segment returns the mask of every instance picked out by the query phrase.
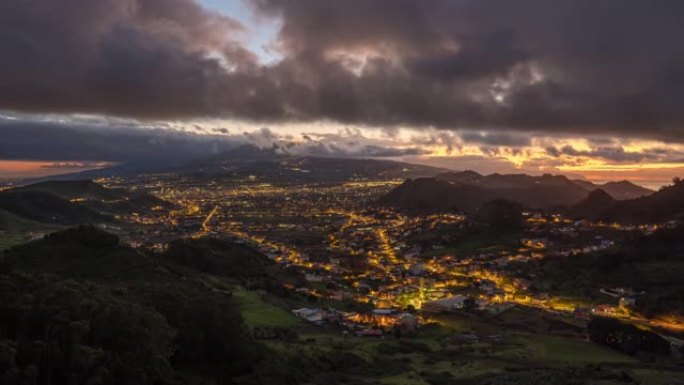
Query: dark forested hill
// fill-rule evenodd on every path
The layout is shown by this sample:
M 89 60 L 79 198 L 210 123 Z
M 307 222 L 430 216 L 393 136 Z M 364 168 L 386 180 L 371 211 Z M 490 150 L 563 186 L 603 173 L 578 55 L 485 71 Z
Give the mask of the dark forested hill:
M 635 199 L 620 201 L 608 207 L 600 213 L 599 218 L 606 221 L 612 221 L 626 223 L 657 223 L 680 219 L 684 218 L 684 182 L 679 182 L 672 185 L 665 187 L 651 195 Z
M 567 213 L 570 217 L 588 219 L 596 219 L 605 210 L 615 204 L 616 200 L 610 195 L 602 189 L 596 189 L 589 194 L 586 198 L 571 206 L 567 211 Z
M 218 240 L 178 241 L 164 254 L 148 254 L 121 244 L 117 237 L 90 226 L 84 226 L 50 234 L 43 239 L 9 249 L 1 258 L 0 289 L 0 384 L 176 384 L 187 383 L 188 375 L 201 383 L 232 383 L 231 377 L 249 375 L 264 357 L 260 344 L 252 340 L 244 326 L 239 310 L 228 291 L 213 289 L 204 279 L 211 274 L 226 278 L 225 287 L 247 278 L 261 277 L 261 282 L 269 282 L 271 263 L 267 258 L 249 247 Z
M 144 191 L 130 191 L 119 188 L 108 188 L 89 180 L 71 180 L 63 181 L 46 181 L 14 188 L 7 192 L 14 193 L 26 193 L 30 192 L 48 194 L 70 201 L 74 201 L 79 205 L 100 213 L 113 214 L 129 214 L 135 212 L 148 212 L 155 208 L 169 209 L 173 205 Z
M 622 200 L 633 199 L 650 195 L 654 193 L 654 191 L 635 184 L 625 180 L 621 181 L 613 182 L 608 182 L 602 185 L 595 185 L 595 188 L 599 188 L 603 190 L 616 200 Z
M 420 178 L 415 180 L 409 179 L 380 198 L 377 203 L 381 205 L 398 207 L 410 212 L 431 212 L 466 211 L 478 207 L 483 203 L 489 200 L 482 188 L 470 185 L 456 185 L 450 182 L 434 178 Z
M 105 187 L 90 180 L 72 180 L 70 181 L 46 181 L 13 188 L 12 191 L 18 192 L 35 191 L 52 194 L 68 200 L 80 198 L 83 199 L 109 200 L 123 199 L 128 195 L 122 190 L 105 188 Z
M 684 282 L 681 278 L 684 274 L 684 225 L 673 228 L 664 228 L 650 235 L 633 234 L 623 245 L 597 254 L 584 254 L 563 258 L 548 258 L 532 263 L 517 265 L 522 271 L 537 277 L 537 285 L 544 290 L 561 294 L 579 295 L 586 297 L 595 297 L 600 294 L 599 289 L 609 287 L 617 287 L 630 288 L 642 294 L 636 298 L 636 307 L 648 316 L 653 316 L 676 313 L 684 316 L 684 298 L 681 294 L 684 290 Z
M 407 211 L 422 212 L 436 212 L 448 210 L 455 210 L 469 212 L 475 211 L 485 202 L 500 199 L 517 202 L 527 207 L 536 208 L 545 208 L 554 206 L 571 205 L 586 197 L 588 193 L 585 189 L 573 183 L 565 177 L 546 175 L 539 177 L 534 177 L 526 175 L 505 175 L 493 174 L 486 177 L 482 177 L 473 172 L 439 174 L 436 178 L 425 178 L 406 181 L 381 198 L 378 203 L 382 205 L 398 207 Z
M 656 193 L 627 181 L 613 182 L 597 185 L 587 181 L 571 180 L 564 176 L 545 174 L 538 177 L 524 174 L 498 174 L 482 175 L 473 171 L 442 173 L 430 178 L 409 179 L 379 199 L 377 203 L 386 206 L 392 206 L 408 212 L 438 212 L 451 211 L 476 212 L 484 202 L 501 199 L 519 203 L 528 208 L 537 209 L 550 209 L 563 211 L 575 217 L 639 223 L 664 221 L 675 219 L 684 212 L 684 187 L 678 186 L 666 187 Z
M 51 224 L 58 224 L 67 225 L 87 223 L 95 223 L 107 221 L 111 219 L 107 216 L 97 212 L 89 208 L 78 205 L 60 197 L 45 192 L 37 191 L 13 191 L 9 191 L 0 193 L 0 208 L 17 216 L 34 221 Z
M 606 192 L 613 198 L 617 200 L 624 200 L 633 199 L 653 194 L 654 191 L 625 180 L 612 182 L 608 182 L 603 184 L 597 184 L 584 180 L 572 180 L 572 182 L 584 188 L 588 191 L 592 191 L 596 189 L 600 189 Z

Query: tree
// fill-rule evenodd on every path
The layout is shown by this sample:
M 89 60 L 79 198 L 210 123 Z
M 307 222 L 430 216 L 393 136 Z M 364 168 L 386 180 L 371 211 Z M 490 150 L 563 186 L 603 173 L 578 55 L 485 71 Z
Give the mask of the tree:
M 477 221 L 484 223 L 498 229 L 515 229 L 520 227 L 523 223 L 523 219 L 522 215 L 523 207 L 519 203 L 502 199 L 498 199 L 484 203 L 480 208 L 476 216 Z
M 666 355 L 670 352 L 669 344 L 666 340 L 656 333 L 648 330 L 643 330 L 631 324 L 627 324 L 613 318 L 595 317 L 588 323 L 587 328 L 590 340 L 610 347 L 628 354 L 634 354 L 640 351 L 656 354 Z
M 465 310 L 472 310 L 476 308 L 477 307 L 477 303 L 473 298 L 469 297 L 464 300 L 463 305 Z

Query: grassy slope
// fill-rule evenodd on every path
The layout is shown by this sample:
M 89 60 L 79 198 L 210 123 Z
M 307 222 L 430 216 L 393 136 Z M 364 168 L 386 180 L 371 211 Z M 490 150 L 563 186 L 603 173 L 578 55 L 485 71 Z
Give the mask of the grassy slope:
M 270 304 L 261 299 L 260 293 L 253 291 L 249 291 L 237 285 L 233 290 L 233 296 L 237 299 L 241 309 L 242 315 L 246 324 L 251 327 L 275 326 L 286 327 L 299 326 L 303 324 L 295 316 L 284 309 Z
M 466 380 L 505 372 L 511 368 L 543 367 L 554 368 L 581 367 L 588 364 L 619 365 L 628 365 L 636 363 L 636 359 L 586 341 L 570 338 L 504 331 L 505 344 L 493 345 L 486 342 L 464 346 L 444 345 L 444 340 L 451 334 L 476 329 L 481 336 L 502 331 L 499 326 L 485 323 L 476 318 L 455 316 L 448 316 L 440 319 L 442 326 L 426 328 L 408 341 L 422 344 L 430 349 L 426 352 L 417 351 L 392 354 L 382 353 L 378 350 L 380 345 L 402 346 L 403 342 L 390 337 L 382 339 L 367 339 L 352 337 L 343 337 L 341 331 L 333 327 L 315 327 L 298 320 L 286 309 L 255 292 L 236 286 L 232 291 L 241 307 L 245 322 L 251 327 L 275 326 L 295 328 L 300 334 L 300 342 L 268 341 L 268 346 L 284 355 L 305 351 L 336 351 L 350 353 L 361 358 L 371 367 L 376 367 L 378 372 L 362 376 L 365 380 L 372 379 L 384 384 L 408 385 L 429 383 L 428 373 L 450 376 L 450 378 Z M 390 360 L 387 368 L 378 365 L 379 360 Z M 310 338 L 313 342 L 301 342 Z
M 0 251 L 4 250 L 9 248 L 29 241 L 31 237 L 29 233 L 32 232 L 46 232 L 58 230 L 58 227 L 44 224 L 17 216 L 5 210 L 0 209 Z
M 16 233 L 30 231 L 34 231 L 52 229 L 56 229 L 56 227 L 52 227 L 35 221 L 20 217 L 3 209 L 0 209 L 0 231 L 4 231 L 10 233 Z
M 7 234 L 5 235 L 0 235 L 0 251 L 5 250 L 17 245 L 24 243 L 29 240 L 26 235 L 18 234 Z

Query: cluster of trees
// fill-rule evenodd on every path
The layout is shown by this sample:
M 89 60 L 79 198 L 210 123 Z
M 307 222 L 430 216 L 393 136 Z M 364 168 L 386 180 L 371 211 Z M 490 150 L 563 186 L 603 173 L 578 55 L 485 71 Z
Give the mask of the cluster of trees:
M 202 377 L 220 383 L 232 383 L 240 378 L 247 383 L 271 372 L 276 379 L 287 365 L 280 360 L 271 358 L 268 351 L 254 339 L 245 325 L 229 291 L 212 288 L 203 281 L 207 271 L 247 279 L 261 277 L 267 282 L 273 279 L 266 271 L 269 267 L 266 257 L 247 247 L 219 241 L 181 242 L 175 244 L 166 255 L 151 255 L 121 245 L 117 237 L 91 227 L 82 227 L 50 235 L 44 239 L 12 249 L 2 256 L 3 268 L 0 274 L 0 383 L 9 385 L 30 384 L 60 385 L 65 384 L 171 384 L 192 382 Z M 273 369 L 257 376 L 263 362 L 272 360 Z M 229 262 L 221 261 L 222 256 L 228 256 Z
M 54 276 L 9 275 L 0 278 L 0 382 L 4 384 L 26 384 L 125 383 L 129 384 L 170 383 L 172 370 L 169 359 L 172 354 L 176 332 L 162 315 L 153 309 L 114 294 L 96 285 L 67 280 Z
M 523 226 L 524 221 L 522 213 L 523 209 L 522 205 L 516 202 L 502 199 L 497 199 L 484 203 L 480 208 L 475 216 L 475 220 L 493 227 L 498 230 L 502 231 L 515 230 Z
M 625 323 L 613 318 L 596 317 L 589 322 L 587 328 L 589 334 L 589 338 L 593 341 L 610 347 L 628 354 L 647 353 L 661 355 L 669 355 L 671 350 L 670 343 L 658 334 L 649 330 L 642 329 L 632 324 Z
M 287 296 L 292 294 L 282 286 L 285 282 L 299 286 L 303 285 L 305 281 L 301 274 L 293 271 L 285 271 L 276 266 L 263 254 L 248 246 L 215 238 L 208 237 L 199 239 L 187 240 L 181 239 L 171 242 L 166 252 L 156 256 L 162 263 L 170 264 L 188 269 L 195 272 L 207 273 L 218 276 L 245 287 L 250 290 L 264 290 L 280 296 Z
M 684 282 L 681 278 L 684 274 L 684 225 L 671 228 L 663 228 L 650 235 L 646 235 L 636 232 L 624 235 L 627 237 L 621 245 L 599 253 L 584 254 L 565 258 L 548 258 L 537 262 L 515 265 L 524 274 L 533 274 L 537 276 L 536 283 L 540 289 L 561 294 L 570 294 L 589 297 L 595 296 L 599 289 L 606 286 L 629 287 L 644 294 L 637 297 L 636 310 L 648 317 L 656 317 L 663 314 L 681 313 L 684 308 L 684 298 L 681 294 L 684 289 Z

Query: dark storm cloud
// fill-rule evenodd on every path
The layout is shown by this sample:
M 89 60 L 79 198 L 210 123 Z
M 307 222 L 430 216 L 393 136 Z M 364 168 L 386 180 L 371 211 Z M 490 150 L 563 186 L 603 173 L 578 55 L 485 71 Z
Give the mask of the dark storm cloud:
M 222 116 L 261 121 L 326 120 L 377 126 L 409 125 L 451 129 L 518 130 L 552 135 L 570 133 L 616 133 L 624 136 L 684 140 L 684 45 L 677 40 L 684 35 L 684 3 L 678 0 L 515 0 L 356 0 L 334 1 L 306 0 L 252 0 L 260 16 L 279 18 L 282 24 L 277 43 L 283 60 L 267 67 L 239 43 L 245 28 L 235 21 L 204 10 L 191 0 L 60 0 L 46 1 L 6 0 L 0 3 L 0 50 L 0 106 L 6 109 L 40 112 L 85 112 L 148 118 Z
M 281 42 L 290 60 L 308 68 L 316 88 L 318 115 L 332 116 L 337 119 L 375 123 L 401 123 L 452 128 L 479 126 L 570 132 L 599 130 L 654 137 L 681 137 L 684 115 L 678 101 L 684 92 L 683 74 L 684 46 L 673 42 L 673 37 L 684 34 L 684 25 L 681 21 L 684 5 L 679 1 L 614 1 L 564 0 L 551 2 L 540 0 L 506 1 L 389 1 L 379 0 L 334 2 L 279 0 L 258 0 L 262 9 L 281 15 L 284 21 Z M 378 54 L 369 59 L 360 76 L 354 76 L 340 69 L 341 63 L 330 59 L 331 54 L 342 51 Z
M 0 24 L 4 25 L 0 38 L 0 106 L 6 109 L 45 112 L 88 112 L 141 117 L 168 117 L 217 114 L 235 112 L 245 116 L 268 116 L 275 109 L 258 98 L 261 91 L 272 86 L 266 79 L 255 78 L 251 71 L 255 68 L 255 57 L 233 38 L 241 33 L 243 27 L 233 20 L 204 10 L 191 0 L 55 0 L 51 1 L 5 0 L 0 3 Z M 222 56 L 226 63 L 223 67 L 217 59 L 212 59 L 209 54 Z M 238 99 L 237 94 L 246 94 Z
M 463 141 L 469 143 L 474 143 L 497 146 L 507 146 L 514 147 L 529 146 L 531 143 L 531 139 L 529 136 L 518 134 L 513 135 L 508 133 L 496 132 L 464 132 L 459 135 Z
M 282 135 L 266 127 L 256 131 L 229 135 L 227 129 L 194 126 L 188 131 L 180 131 L 162 126 L 143 126 L 122 121 L 109 122 L 98 120 L 80 123 L 24 119 L 9 120 L 0 116 L 0 160 L 24 159 L 50 161 L 59 160 L 48 167 L 55 168 L 89 168 L 102 162 L 119 162 L 153 166 L 160 164 L 180 164 L 196 159 L 200 159 L 247 144 L 262 148 L 274 148 L 285 154 L 306 156 L 310 155 L 336 157 L 393 157 L 409 155 L 422 155 L 427 152 L 415 147 L 405 148 L 395 148 L 390 145 L 375 143 L 357 133 L 349 131 L 338 134 L 317 135 L 315 139 L 307 136 L 308 140 L 296 141 L 289 135 Z
M 349 146 L 344 146 L 336 143 L 316 142 L 309 142 L 311 143 L 298 144 L 292 148 L 288 149 L 288 153 L 318 156 L 335 157 L 343 157 L 372 158 L 412 156 L 425 155 L 425 151 L 419 148 L 397 148 L 386 146 L 374 145 L 368 144 Z
M 573 146 L 567 145 L 560 148 L 550 147 L 546 149 L 547 154 L 556 157 L 564 156 L 577 157 L 584 157 L 604 159 L 613 162 L 639 162 L 647 160 L 652 161 L 660 159 L 666 160 L 663 156 L 672 155 L 672 151 L 660 149 L 650 149 L 639 152 L 632 152 L 626 151 L 621 147 L 599 147 L 588 150 L 576 150 Z
M 16 120 L 12 121 L 0 120 L 0 159 L 18 159 L 79 161 L 90 160 L 120 162 L 186 161 L 195 158 L 205 157 L 221 151 L 232 148 L 236 145 L 223 137 L 171 131 L 164 128 L 140 128 L 124 124 L 97 125 Z

